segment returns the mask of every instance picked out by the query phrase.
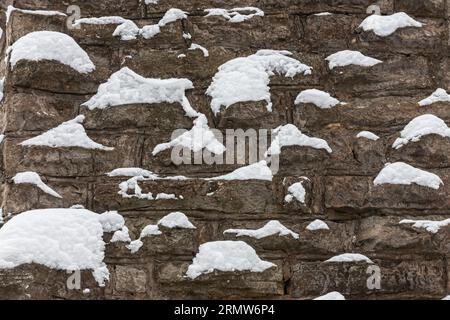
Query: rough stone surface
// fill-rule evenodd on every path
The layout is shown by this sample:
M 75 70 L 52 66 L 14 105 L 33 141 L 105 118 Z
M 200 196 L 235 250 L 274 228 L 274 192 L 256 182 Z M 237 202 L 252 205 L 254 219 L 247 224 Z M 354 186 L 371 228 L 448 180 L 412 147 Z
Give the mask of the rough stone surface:
M 349 299 L 439 299 L 450 294 L 450 225 L 435 234 L 399 222 L 404 219 L 443 220 L 450 218 L 450 139 L 431 134 L 396 151 L 392 146 L 399 133 L 413 118 L 426 113 L 436 115 L 450 125 L 450 104 L 443 102 L 420 108 L 418 102 L 439 88 L 450 90 L 450 0 L 350 0 L 346 1 L 248 0 L 160 0 L 157 5 L 145 5 L 139 0 L 98 1 L 0 0 L 0 26 L 3 32 L 0 43 L 0 78 L 5 77 L 4 98 L 0 104 L 0 128 L 5 137 L 0 146 L 0 201 L 4 221 L 29 209 L 68 207 L 78 204 L 98 213 L 114 209 L 124 216 L 132 240 L 138 239 L 142 229 L 174 211 L 183 211 L 197 229 L 169 229 L 161 227 L 162 235 L 144 238 L 141 249 L 133 254 L 123 242 L 110 243 L 111 235 L 105 235 L 105 260 L 111 275 L 104 288 L 99 288 L 90 271 L 82 271 L 80 288 L 68 289 L 69 273 L 33 264 L 0 271 L 0 299 L 188 299 L 196 298 L 253 299 L 310 299 L 336 290 Z M 192 128 L 192 121 L 176 103 L 136 104 L 92 111 L 80 105 L 97 92 L 98 86 L 124 66 L 145 77 L 158 78 L 189 78 L 196 88 L 187 92 L 187 97 L 194 108 L 207 116 L 210 126 L 225 134 L 227 129 L 272 129 L 292 122 L 305 134 L 327 140 L 334 153 L 298 146 L 284 147 L 280 158 L 280 169 L 272 181 L 213 181 L 202 179 L 231 172 L 246 163 L 174 165 L 170 149 L 152 157 L 151 152 L 156 145 L 169 141 L 174 130 Z M 210 110 L 211 99 L 205 93 L 220 65 L 234 58 L 248 56 L 260 49 L 290 50 L 293 57 L 314 68 L 311 75 L 290 78 L 274 75 L 269 83 L 274 112 L 268 112 L 264 102 L 241 102 L 215 115 Z M 260 273 L 215 271 L 191 281 L 185 274 L 200 245 L 209 241 L 236 240 L 235 235 L 222 233 L 229 228 L 258 229 L 271 220 L 277 220 L 299 235 L 299 239 L 275 235 L 261 239 L 238 237 L 255 249 L 260 258 L 275 263 L 275 267 Z M 54 61 L 20 61 L 12 71 L 5 59 L 7 48 L 23 35 L 40 30 L 58 31 L 71 35 L 87 53 L 96 66 L 95 72 L 84 75 Z M 84 25 L 79 29 L 67 28 L 66 17 L 37 15 L 14 10 L 7 25 L 4 13 L 9 4 L 21 9 L 66 11 L 68 5 L 80 5 L 82 18 L 119 15 L 132 20 L 140 26 L 156 23 L 168 9 L 175 7 L 189 12 L 188 19 L 167 25 L 155 38 L 124 41 L 112 36 L 116 25 Z M 94 141 L 113 147 L 114 151 L 89 150 L 78 148 L 23 147 L 18 144 L 80 114 L 87 116 L 83 126 Z M 108 177 L 106 173 L 119 167 L 141 167 L 163 175 L 187 175 L 189 180 L 141 181 L 142 192 L 176 194 L 180 199 L 150 200 L 121 197 L 118 185 L 127 177 Z M 439 175 L 445 184 L 438 190 L 418 186 L 374 185 L 373 180 L 386 163 L 401 161 Z M 357 29 L 373 3 L 379 4 L 382 15 L 403 11 L 424 24 L 423 28 L 404 28 L 385 38 Z M 352 66 L 330 70 L 325 59 L 330 54 L 346 49 L 359 51 L 384 62 L 371 68 Z M 266 14 L 240 23 L 231 23 L 222 17 L 205 17 L 204 8 L 256 6 Z M 346 104 L 329 109 L 320 109 L 310 104 L 294 105 L 298 92 L 313 88 L 326 91 Z M 21 171 L 36 171 L 63 199 L 52 197 L 31 185 L 15 185 L 11 178 Z M 327 259 L 343 253 L 359 253 L 367 256 L 375 263 L 323 263 Z M 305 203 L 285 201 L 289 186 L 300 181 L 306 190 Z M 380 288 L 368 287 L 370 265 L 380 269 Z M 329 230 L 310 231 L 305 228 L 317 218 L 327 223 Z M 355 136 L 365 129 L 381 137 L 376 142 Z M 204 57 L 200 50 L 188 51 L 192 42 L 209 49 L 209 57 Z M 192 39 L 183 39 L 183 33 L 191 33 Z M 327 11 L 333 15 L 315 15 Z

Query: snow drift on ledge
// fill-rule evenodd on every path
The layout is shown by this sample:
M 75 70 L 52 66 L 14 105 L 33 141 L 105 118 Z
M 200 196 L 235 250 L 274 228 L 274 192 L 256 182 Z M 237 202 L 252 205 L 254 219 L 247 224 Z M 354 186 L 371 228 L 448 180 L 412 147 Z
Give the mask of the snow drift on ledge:
M 28 171 L 26 172 L 21 172 L 16 174 L 13 178 L 13 182 L 16 184 L 31 184 L 36 186 L 44 192 L 54 197 L 58 198 L 62 198 L 59 194 L 43 182 L 40 176 L 36 172 Z
M 450 95 L 444 89 L 440 88 L 439 88 L 428 97 L 420 101 L 419 104 L 421 106 L 427 106 L 437 102 L 450 102 Z
M 261 260 L 254 249 L 246 243 L 241 241 L 217 241 L 201 244 L 199 250 L 192 263 L 187 269 L 186 276 L 192 279 L 195 279 L 201 275 L 211 273 L 215 270 L 226 272 L 246 271 L 255 272 L 262 272 L 272 267 L 276 267 L 276 265 L 270 262 Z
M 425 114 L 417 117 L 410 122 L 400 133 L 400 138 L 396 139 L 392 147 L 396 149 L 400 149 L 411 141 L 413 142 L 417 142 L 424 136 L 434 134 L 446 138 L 450 138 L 450 129 L 443 120 L 433 115 L 429 114 Z
M 250 229 L 228 229 L 224 231 L 224 234 L 236 234 L 236 238 L 237 237 L 245 236 L 260 239 L 267 237 L 276 235 L 281 236 L 291 236 L 295 239 L 299 239 L 299 234 L 292 231 L 286 227 L 277 220 L 272 220 L 262 227 L 258 229 L 254 230 Z
M 273 174 L 271 170 L 267 165 L 266 161 L 262 160 L 262 161 L 240 168 L 239 168 L 228 174 L 207 179 L 208 180 L 259 180 L 272 181 L 273 177 Z
M 295 101 L 295 105 L 298 105 L 302 103 L 306 104 L 310 103 L 313 104 L 319 108 L 324 109 L 328 109 L 332 108 L 341 103 L 339 100 L 333 97 L 328 93 L 320 90 L 314 89 L 308 89 L 300 92 Z
M 27 34 L 16 41 L 8 50 L 11 69 L 13 69 L 18 62 L 22 60 L 37 61 L 45 60 L 50 61 L 55 61 L 69 66 L 80 73 L 89 73 L 95 70 L 95 66 L 87 54 L 76 42 L 73 38 L 63 33 L 51 31 L 35 31 Z
M 412 166 L 402 162 L 398 162 L 396 163 L 389 163 L 383 168 L 374 181 L 374 185 L 390 184 L 405 185 L 417 184 L 418 185 L 438 190 L 443 183 L 443 181 L 437 175 L 420 169 L 415 168 Z
M 33 146 L 45 146 L 54 148 L 63 147 L 77 147 L 89 149 L 96 149 L 110 151 L 115 148 L 107 147 L 95 142 L 88 137 L 82 124 L 86 116 L 81 115 L 69 121 L 63 123 L 57 127 L 50 130 L 40 135 L 22 142 L 20 145 L 28 147 Z
M 324 301 L 331 300 L 346 300 L 344 296 L 340 293 L 335 291 L 333 292 L 331 292 L 322 296 L 318 297 L 312 300 L 326 300 Z
M 415 20 L 403 12 L 399 12 L 394 14 L 386 16 L 378 15 L 375 14 L 368 17 L 361 23 L 359 27 L 366 31 L 373 31 L 377 35 L 381 37 L 385 37 L 392 34 L 400 28 L 413 27 L 419 28 L 423 26 L 423 24 Z
M 411 220 L 407 219 L 400 221 L 400 224 L 412 224 L 412 227 L 417 228 L 422 228 L 431 233 L 436 234 L 440 229 L 449 225 L 450 225 L 450 218 L 445 220 L 440 221 L 422 220 Z
M 332 70 L 337 67 L 343 67 L 351 65 L 355 65 L 365 67 L 371 67 L 378 64 L 383 62 L 381 60 L 375 59 L 364 55 L 358 51 L 345 50 L 332 54 L 325 59 L 329 62 L 329 69 Z
M 93 270 L 93 275 L 100 286 L 104 286 L 105 281 L 109 279 L 109 272 L 103 260 L 104 256 L 105 244 L 102 238 L 104 232 L 113 232 L 120 229 L 124 226 L 124 219 L 116 212 L 108 212 L 100 214 L 84 209 L 64 209 L 43 209 L 24 212 L 12 218 L 0 230 L 0 268 L 5 269 L 14 268 L 21 265 L 34 263 L 43 265 L 53 269 L 62 270 Z
M 221 16 L 228 20 L 229 22 L 236 23 L 242 22 L 250 19 L 257 16 L 263 17 L 264 13 L 261 9 L 254 7 L 243 7 L 241 8 L 226 9 L 218 8 L 212 8 L 203 10 L 208 13 L 205 17 L 216 16 Z M 252 12 L 248 14 L 244 14 L 244 12 Z
M 229 61 L 219 67 L 218 71 L 215 75 L 211 84 L 207 90 L 206 94 L 212 98 L 211 104 L 211 108 L 215 115 L 219 113 L 222 106 L 227 108 L 234 104 L 241 102 L 256 101 L 267 101 L 267 111 L 272 111 L 272 105 L 269 85 L 270 81 L 270 76 L 277 74 L 283 75 L 286 77 L 293 77 L 300 74 L 307 75 L 311 74 L 312 68 L 290 57 L 291 53 L 287 51 L 267 50 L 260 50 L 255 54 L 245 57 L 240 57 Z
M 373 264 L 372 260 L 371 260 L 366 256 L 361 254 L 353 253 L 343 253 L 345 254 L 338 255 L 331 258 L 325 261 L 325 263 L 339 263 L 360 262 L 365 262 L 371 264 Z
M 82 104 L 92 110 L 97 108 L 101 109 L 132 104 L 153 104 L 166 102 L 169 103 L 179 103 L 188 117 L 196 117 L 200 114 L 191 107 L 184 91 L 194 88 L 192 82 L 187 79 L 162 79 L 144 78 L 128 68 L 125 67 L 111 75 L 107 82 L 100 85 L 97 93 L 86 102 Z

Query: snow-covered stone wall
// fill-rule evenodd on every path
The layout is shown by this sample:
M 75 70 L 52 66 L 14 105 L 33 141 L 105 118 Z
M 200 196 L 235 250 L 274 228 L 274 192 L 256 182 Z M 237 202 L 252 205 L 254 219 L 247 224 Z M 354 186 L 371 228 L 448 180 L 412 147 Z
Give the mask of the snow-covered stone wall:
M 1 0 L 0 5 L 0 75 L 2 92 L 0 105 L 1 153 L 0 298 L 261 298 L 310 299 L 336 291 L 348 299 L 442 298 L 450 294 L 450 127 L 450 24 L 450 0 L 350 0 L 346 1 L 246 0 L 169 0 L 149 1 L 131 0 L 63 1 L 41 0 Z M 211 135 L 211 129 L 276 129 L 274 142 L 266 155 L 279 154 L 279 169 L 273 177 L 264 160 L 255 164 L 174 165 L 171 159 L 171 149 L 180 146 L 222 154 L 225 147 Z M 382 16 L 369 16 L 367 8 L 376 3 Z M 191 130 L 175 140 L 171 134 L 176 129 Z M 193 139 L 198 132 L 208 138 L 200 142 Z M 112 212 L 96 220 L 92 213 Z M 80 278 L 70 273 L 81 268 Z

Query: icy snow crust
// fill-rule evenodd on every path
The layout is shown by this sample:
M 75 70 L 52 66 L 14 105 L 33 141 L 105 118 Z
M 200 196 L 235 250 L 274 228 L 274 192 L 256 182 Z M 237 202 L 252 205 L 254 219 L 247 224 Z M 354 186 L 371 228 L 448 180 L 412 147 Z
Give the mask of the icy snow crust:
M 261 9 L 254 7 L 244 7 L 240 8 L 227 9 L 217 8 L 205 9 L 204 11 L 208 13 L 205 17 L 216 16 L 221 16 L 228 20 L 229 22 L 236 23 L 242 22 L 250 19 L 257 16 L 263 17 L 264 13 Z M 253 12 L 249 14 L 244 14 L 244 12 Z
M 375 14 L 368 17 L 361 23 L 359 27 L 366 31 L 373 31 L 377 35 L 381 37 L 385 37 L 392 34 L 400 28 L 411 27 L 415 27 L 419 28 L 423 26 L 423 24 L 415 20 L 403 12 L 399 12 L 394 14 L 386 16 L 376 15 Z
M 61 198 L 62 198 L 58 193 L 48 186 L 42 181 L 40 176 L 35 172 L 27 171 L 29 172 L 25 172 L 17 173 L 13 178 L 13 180 L 15 184 L 31 184 L 36 186 L 44 192 L 54 197 Z
M 216 241 L 214 242 L 210 242 L 200 245 L 199 250 L 192 263 L 188 268 L 186 276 L 192 279 L 196 278 L 203 274 L 211 273 L 215 270 L 226 272 L 246 271 L 255 272 L 262 272 L 269 268 L 277 266 L 275 264 L 261 260 L 254 249 L 243 241 Z
M 317 149 L 323 149 L 332 154 L 332 150 L 326 141 L 322 139 L 307 136 L 300 131 L 295 125 L 291 124 L 286 125 L 276 128 L 273 132 L 274 138 L 267 152 L 267 155 L 280 155 L 283 147 L 296 146 L 300 146 L 309 147 Z
M 374 181 L 374 185 L 391 184 L 407 185 L 416 184 L 422 186 L 427 187 L 438 190 L 443 183 L 443 182 L 438 176 L 432 173 L 419 169 L 412 167 L 412 166 L 402 162 L 396 162 L 398 163 L 387 164 L 377 176 Z
M 400 138 L 396 139 L 392 147 L 398 150 L 410 142 L 417 142 L 424 136 L 432 134 L 438 135 L 442 137 L 446 138 L 450 137 L 450 129 L 443 120 L 433 115 L 429 114 L 424 114 L 426 115 L 419 116 L 414 119 L 401 131 Z
M 69 121 L 63 123 L 57 127 L 50 130 L 36 137 L 27 140 L 21 143 L 22 146 L 46 146 L 54 148 L 63 147 L 79 147 L 89 149 L 98 149 L 108 151 L 112 150 L 115 148 L 107 147 L 95 142 L 88 137 L 82 124 L 86 116 L 81 115 Z
M 283 225 L 277 220 L 271 220 L 266 225 L 261 228 L 256 230 L 246 229 L 229 229 L 224 231 L 224 234 L 236 234 L 236 238 L 237 237 L 245 236 L 260 239 L 267 237 L 276 235 L 281 236 L 291 236 L 295 239 L 299 239 L 299 235 L 287 228 Z
M 272 111 L 272 105 L 269 86 L 270 76 L 277 74 L 283 75 L 287 77 L 293 77 L 300 74 L 307 75 L 311 74 L 312 68 L 290 57 L 291 53 L 287 51 L 265 50 L 259 50 L 257 53 L 249 56 L 233 59 L 220 66 L 211 84 L 207 90 L 206 94 L 212 98 L 211 104 L 211 108 L 215 115 L 219 113 L 222 106 L 227 108 L 236 103 L 250 101 L 267 101 L 267 111 Z
M 123 218 L 115 212 L 111 212 L 100 215 L 85 209 L 42 209 L 24 212 L 12 218 L 0 230 L 0 268 L 9 269 L 20 265 L 34 263 L 43 265 L 53 269 L 74 271 L 79 270 L 91 269 L 100 286 L 104 286 L 105 281 L 109 279 L 109 272 L 103 260 L 105 244 L 102 238 L 104 232 L 110 232 L 122 228 L 124 224 Z
M 35 31 L 27 34 L 16 41 L 10 48 L 10 60 L 12 70 L 18 62 L 22 60 L 37 61 L 45 60 L 50 61 L 56 61 L 69 66 L 80 73 L 89 73 L 95 70 L 95 66 L 87 54 L 76 42 L 73 38 L 63 33 L 48 31 Z
M 383 62 L 380 60 L 376 59 L 363 55 L 360 51 L 343 50 L 345 51 L 340 51 L 327 57 L 326 59 L 329 63 L 329 68 L 331 70 L 337 67 L 343 67 L 351 65 L 355 65 L 365 67 L 371 67 L 378 64 Z
M 189 89 L 193 89 L 193 85 L 191 81 L 187 79 L 160 79 L 144 78 L 125 66 L 124 68 L 111 75 L 107 82 L 100 85 L 97 94 L 82 105 L 92 110 L 97 108 L 102 109 L 110 107 L 121 106 L 131 104 L 145 104 L 162 103 L 164 102 L 171 103 L 179 102 L 188 117 L 196 117 L 200 114 L 193 109 L 185 95 L 185 91 Z

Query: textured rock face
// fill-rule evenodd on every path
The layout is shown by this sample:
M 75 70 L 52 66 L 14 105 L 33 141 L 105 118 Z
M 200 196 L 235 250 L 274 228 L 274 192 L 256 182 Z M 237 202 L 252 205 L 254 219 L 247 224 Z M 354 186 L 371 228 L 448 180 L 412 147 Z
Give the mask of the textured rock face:
M 399 222 L 404 219 L 425 220 L 444 220 L 450 217 L 450 139 L 431 134 L 396 151 L 392 146 L 400 131 L 415 117 L 427 113 L 437 116 L 450 125 L 450 104 L 441 102 L 420 108 L 418 103 L 438 88 L 450 89 L 449 22 L 450 2 L 446 0 L 378 0 L 382 15 L 402 11 L 424 23 L 423 28 L 402 28 L 386 38 L 358 29 L 374 1 L 218 0 L 160 0 L 158 4 L 145 5 L 139 0 L 58 1 L 42 0 L 1 0 L 1 77 L 5 76 L 4 95 L 0 109 L 0 127 L 5 136 L 0 148 L 1 200 L 4 221 L 26 210 L 42 208 L 65 208 L 79 204 L 95 212 L 116 210 L 124 216 L 132 240 L 137 239 L 142 229 L 173 211 L 183 211 L 197 229 L 164 229 L 161 236 L 144 238 L 142 249 L 132 254 L 123 242 L 107 243 L 105 261 L 112 276 L 105 288 L 99 288 L 89 271 L 81 272 L 81 288 L 69 289 L 66 282 L 70 274 L 33 264 L 0 271 L 0 298 L 39 299 L 50 298 L 116 299 L 231 298 L 310 299 L 337 290 L 350 299 L 442 298 L 450 293 L 450 226 L 443 227 L 435 234 Z M 272 181 L 212 181 L 200 179 L 230 172 L 243 164 L 176 165 L 171 162 L 169 150 L 153 157 L 151 153 L 156 145 L 169 141 L 174 130 L 192 128 L 192 122 L 178 105 L 169 103 L 135 104 L 92 111 L 81 105 L 97 93 L 98 86 L 124 66 L 147 78 L 188 78 L 196 88 L 186 92 L 192 107 L 208 116 L 209 126 L 224 131 L 228 129 L 272 129 L 288 123 L 294 124 L 306 135 L 326 139 L 334 153 L 296 145 L 282 149 L 279 170 Z M 251 55 L 260 49 L 290 50 L 294 58 L 314 68 L 311 75 L 288 78 L 274 75 L 270 83 L 273 112 L 268 112 L 264 102 L 240 102 L 214 116 L 206 91 L 219 66 L 232 59 Z M 236 240 L 235 235 L 222 233 L 229 228 L 259 229 L 270 220 L 276 220 L 300 235 L 299 239 L 275 236 L 261 239 L 242 237 L 262 259 L 278 265 L 261 273 L 216 271 L 192 280 L 184 276 L 201 243 L 220 240 Z M 91 74 L 81 74 L 55 61 L 20 61 L 12 71 L 5 61 L 7 48 L 24 35 L 42 29 L 69 34 L 85 50 L 97 69 Z M 82 17 L 123 16 L 141 26 L 157 23 L 168 9 L 175 7 L 189 12 L 188 19 L 168 24 L 154 38 L 123 41 L 113 35 L 116 25 L 82 25 L 80 29 L 67 28 L 66 17 L 59 15 L 38 15 L 16 10 L 12 12 L 7 24 L 4 13 L 8 5 L 23 9 L 67 11 L 68 5 L 79 5 Z M 19 144 L 79 115 L 86 115 L 84 126 L 90 138 L 115 150 L 109 151 L 74 148 L 24 147 Z M 109 177 L 105 173 L 124 167 L 141 167 L 163 175 L 186 175 L 194 179 L 139 182 L 143 192 L 183 195 L 177 200 L 124 198 L 119 193 L 119 183 L 129 178 Z M 386 163 L 399 161 L 435 173 L 445 182 L 438 190 L 416 185 L 374 185 L 373 180 Z M 325 57 L 346 49 L 359 51 L 384 62 L 369 68 L 351 66 L 329 70 Z M 304 89 L 322 89 L 347 104 L 321 110 L 312 104 L 294 105 L 296 95 Z M 204 9 L 246 7 L 259 7 L 266 14 L 238 23 L 228 22 L 224 17 L 205 17 Z M 21 171 L 36 171 L 62 198 L 55 198 L 30 185 L 15 185 L 11 178 Z M 364 263 L 323 263 L 330 257 L 349 252 L 364 254 L 374 262 L 375 269 Z M 306 191 L 305 202 L 285 202 L 288 186 L 301 180 Z M 330 230 L 307 231 L 306 226 L 315 219 L 325 220 Z M 376 141 L 355 137 L 362 130 L 372 131 L 381 138 Z M 209 58 L 199 50 L 187 50 L 193 42 L 208 48 Z M 372 270 L 379 271 L 380 286 L 370 286 Z M 191 33 L 192 39 L 183 38 L 183 33 Z M 327 11 L 332 15 L 315 15 Z

